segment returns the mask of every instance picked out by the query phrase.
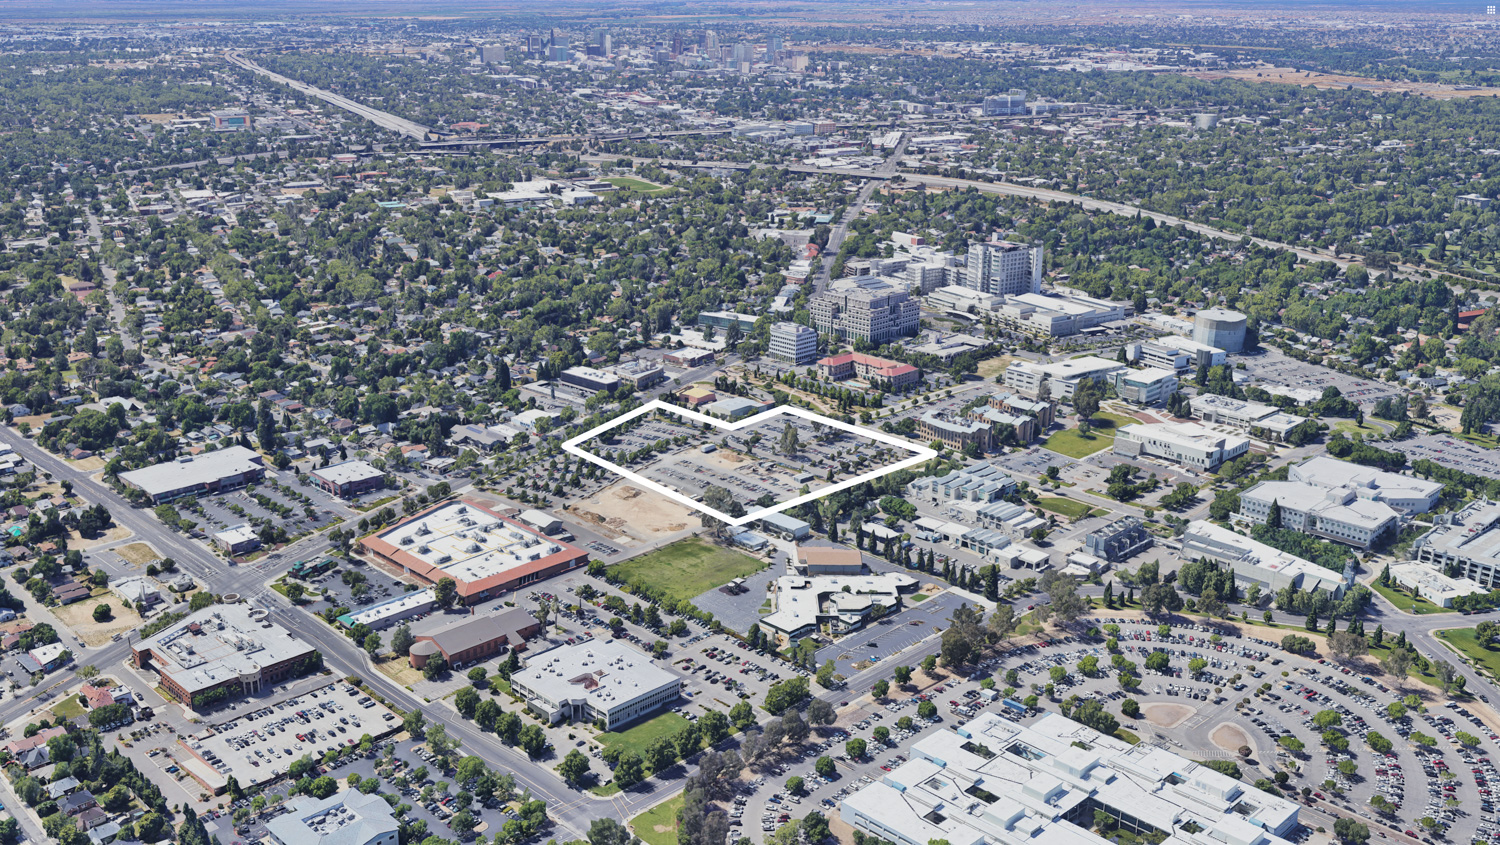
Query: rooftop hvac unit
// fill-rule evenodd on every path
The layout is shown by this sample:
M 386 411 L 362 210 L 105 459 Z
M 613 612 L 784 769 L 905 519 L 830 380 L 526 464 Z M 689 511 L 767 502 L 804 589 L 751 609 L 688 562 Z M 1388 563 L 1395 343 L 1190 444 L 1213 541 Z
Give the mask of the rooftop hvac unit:
M 401 537 L 399 543 L 404 546 L 409 546 L 414 542 L 414 538 L 409 535 Z
M 425 554 L 430 553 L 431 550 L 429 546 L 424 544 L 419 546 L 417 550 L 419 554 Z

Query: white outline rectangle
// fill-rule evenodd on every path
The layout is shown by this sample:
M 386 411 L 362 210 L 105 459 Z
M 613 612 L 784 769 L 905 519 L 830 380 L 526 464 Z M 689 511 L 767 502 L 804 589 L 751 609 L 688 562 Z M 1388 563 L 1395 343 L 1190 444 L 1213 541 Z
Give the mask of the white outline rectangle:
M 886 433 L 849 424 L 804 409 L 791 406 L 778 406 L 737 422 L 725 421 L 658 400 L 654 400 L 562 443 L 564 450 L 693 509 L 706 513 L 730 525 L 741 526 L 902 469 L 918 465 L 938 456 L 937 451 L 907 442 Z M 665 411 L 690 421 L 708 424 L 728 432 L 736 431 L 784 414 L 789 414 L 915 453 L 912 457 L 773 506 L 757 510 L 738 518 L 733 518 L 684 494 L 622 467 L 580 448 L 579 444 L 633 419 L 658 410 Z

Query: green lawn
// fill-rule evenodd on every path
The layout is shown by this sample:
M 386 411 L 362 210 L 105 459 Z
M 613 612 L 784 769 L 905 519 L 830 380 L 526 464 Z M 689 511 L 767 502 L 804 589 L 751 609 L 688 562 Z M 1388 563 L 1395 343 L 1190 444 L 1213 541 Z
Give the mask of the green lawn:
M 1036 502 L 1037 506 L 1045 510 L 1073 519 L 1077 518 L 1090 512 L 1092 508 L 1087 504 L 1070 499 L 1041 497 Z
M 1042 444 L 1044 448 L 1069 457 L 1083 458 L 1109 447 L 1113 441 L 1113 434 L 1101 434 L 1096 430 L 1087 435 L 1082 435 L 1075 427 L 1051 434 Z
M 677 713 L 665 713 L 620 732 L 608 732 L 600 734 L 596 737 L 599 742 L 607 747 L 618 747 L 624 752 L 633 752 L 644 757 L 645 749 L 658 738 L 673 736 L 690 724 L 686 718 Z
M 1372 584 L 1372 588 L 1383 596 L 1402 612 L 1414 612 L 1419 615 L 1437 613 L 1447 613 L 1456 612 L 1451 609 L 1441 607 L 1425 599 L 1398 592 L 1391 587 L 1382 585 L 1377 581 Z
M 1090 420 L 1091 425 L 1095 430 L 1112 437 L 1117 429 L 1126 425 L 1137 424 L 1139 420 L 1126 416 L 1102 411 L 1095 414 Z
M 677 817 L 684 804 L 684 794 L 679 794 L 641 814 L 631 821 L 633 832 L 648 845 L 677 845 Z
M 1500 678 L 1500 651 L 1480 645 L 1472 628 L 1438 631 L 1436 636 L 1457 651 L 1470 659 L 1473 664 L 1481 668 L 1490 676 Z
M 77 696 L 67 696 L 52 707 L 51 711 L 56 718 L 69 720 L 85 714 L 84 706 L 77 701 Z
M 1388 433 L 1384 428 L 1367 423 L 1359 426 L 1352 420 L 1342 420 L 1331 425 L 1334 431 L 1350 435 L 1358 434 L 1367 438 L 1380 437 Z
M 762 561 L 744 554 L 719 547 L 698 538 L 688 538 L 641 557 L 614 566 L 610 569 L 615 576 L 669 600 L 690 599 L 735 579 L 753 574 L 766 566 Z
M 921 602 L 926 600 L 930 598 L 930 595 L 926 594 L 919 593 L 911 596 L 911 601 L 915 603 Z
M 668 188 L 631 177 L 606 177 L 602 181 L 612 184 L 619 188 L 635 190 L 644 193 L 650 193 L 668 190 Z

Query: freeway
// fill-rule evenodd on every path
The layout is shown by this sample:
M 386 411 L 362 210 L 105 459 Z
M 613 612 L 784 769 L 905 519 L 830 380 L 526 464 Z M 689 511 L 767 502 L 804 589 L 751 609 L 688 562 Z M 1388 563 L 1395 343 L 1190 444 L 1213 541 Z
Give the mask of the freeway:
M 289 87 L 306 95 L 316 98 L 368 120 L 385 129 L 397 132 L 420 141 L 424 140 L 433 132 L 430 128 L 339 95 L 270 71 L 234 52 L 225 53 L 226 60 L 232 64 Z

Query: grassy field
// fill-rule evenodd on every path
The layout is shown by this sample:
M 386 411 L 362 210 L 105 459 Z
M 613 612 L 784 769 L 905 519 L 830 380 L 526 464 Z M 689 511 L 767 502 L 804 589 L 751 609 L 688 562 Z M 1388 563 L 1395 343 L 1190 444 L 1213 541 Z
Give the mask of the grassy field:
M 671 600 L 690 599 L 737 578 L 748 576 L 766 567 L 762 561 L 744 554 L 719 547 L 697 538 L 689 538 L 611 568 L 614 575 L 624 580 L 638 585 Z
M 1109 434 L 1100 434 L 1097 430 L 1084 436 L 1074 427 L 1052 434 L 1042 443 L 1043 447 L 1059 454 L 1075 458 L 1083 458 L 1109 447 L 1113 441 L 1113 436 Z
M 632 820 L 631 826 L 635 835 L 649 845 L 677 845 L 677 817 L 684 804 L 684 796 L 680 793 L 674 797 L 654 807 Z
M 1373 589 L 1395 605 L 1402 612 L 1412 612 L 1415 605 L 1415 613 L 1419 615 L 1437 613 L 1450 613 L 1456 611 L 1441 607 L 1425 599 L 1398 592 L 1391 587 L 1382 585 L 1377 581 L 1371 584 Z
M 1045 510 L 1070 518 L 1075 519 L 1092 511 L 1091 506 L 1071 499 L 1042 497 L 1036 501 L 1037 506 Z
M 1333 430 L 1350 436 L 1357 434 L 1368 438 L 1381 437 L 1388 433 L 1384 428 L 1367 423 L 1359 426 L 1352 420 L 1342 420 L 1331 425 Z
M 669 188 L 631 177 L 622 177 L 608 177 L 602 180 L 619 188 L 634 190 L 644 193 L 652 193 L 667 190 Z
M 1482 668 L 1489 676 L 1500 678 L 1500 652 L 1491 647 L 1482 646 L 1478 641 L 1472 628 L 1438 631 L 1437 636 L 1450 646 L 1471 660 L 1473 664 Z
M 607 747 L 619 748 L 624 752 L 632 752 L 642 756 L 649 745 L 660 737 L 672 737 L 690 724 L 686 718 L 677 713 L 665 713 L 620 732 L 608 732 L 597 735 L 597 740 Z
M 76 696 L 68 696 L 52 707 L 51 711 L 55 718 L 69 720 L 85 714 L 84 706 L 78 702 Z
M 1090 418 L 1091 432 L 1086 435 L 1081 434 L 1077 428 L 1070 428 L 1054 433 L 1043 442 L 1043 447 L 1063 455 L 1076 458 L 1082 458 L 1104 449 L 1112 444 L 1117 429 L 1125 425 L 1136 423 L 1137 420 L 1121 415 L 1101 411 Z
M 116 554 L 129 563 L 139 566 L 161 559 L 161 555 L 146 543 L 131 543 L 115 550 Z

